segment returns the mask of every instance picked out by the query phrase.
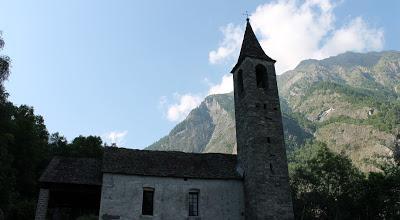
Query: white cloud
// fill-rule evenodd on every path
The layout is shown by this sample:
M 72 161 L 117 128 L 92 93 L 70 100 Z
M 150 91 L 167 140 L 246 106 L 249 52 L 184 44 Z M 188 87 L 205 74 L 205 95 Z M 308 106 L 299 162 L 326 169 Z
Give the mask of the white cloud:
M 219 62 L 227 57 L 239 49 L 241 42 L 243 38 L 243 32 L 241 28 L 237 26 L 236 27 L 231 23 L 226 26 L 227 27 L 222 27 L 221 30 L 224 36 L 224 38 L 220 44 L 220 47 L 215 51 L 211 51 L 209 54 L 209 61 L 214 64 Z
M 178 102 L 174 104 L 168 105 L 167 109 L 166 116 L 169 121 L 176 122 L 183 120 L 190 112 L 193 109 L 198 106 L 201 102 L 203 97 L 199 95 L 186 94 L 182 95 L 176 93 L 175 95 L 174 93 L 174 98 Z M 165 101 L 163 105 L 164 105 L 168 104 Z M 163 102 L 163 99 L 160 100 Z
M 365 51 L 382 49 L 384 40 L 384 34 L 382 30 L 378 28 L 370 27 L 360 16 L 350 20 L 341 27 L 335 27 L 335 20 L 334 9 L 337 4 L 330 0 L 306 0 L 301 2 L 294 0 L 280 0 L 264 4 L 257 7 L 250 17 L 253 30 L 257 33 L 260 43 L 268 55 L 277 60 L 276 67 L 278 75 L 293 68 L 302 60 L 312 58 L 320 59 L 335 55 L 347 51 L 356 51 L 360 52 Z M 213 64 L 234 58 L 238 56 L 243 35 L 244 26 L 236 26 L 232 24 L 228 24 L 222 31 L 224 35 L 224 39 L 220 44 L 218 49 L 209 53 L 209 62 Z
M 349 24 L 342 28 L 336 31 L 333 36 L 329 39 L 319 52 L 318 56 L 322 57 L 326 57 L 333 53 L 334 54 L 342 53 L 350 50 L 354 51 L 377 50 L 382 49 L 384 41 L 384 34 L 382 30 L 370 29 L 366 23 L 361 17 L 357 17 L 356 19 L 352 20 Z
M 232 91 L 233 91 L 233 79 L 232 74 L 227 74 L 223 76 L 220 84 L 214 85 L 211 84 L 211 86 L 208 92 L 209 95 L 214 94 L 219 94 L 228 93 Z
M 207 93 L 197 94 L 195 95 L 190 93 L 182 95 L 178 93 L 173 94 L 174 98 L 173 104 L 170 104 L 167 97 L 165 96 L 160 97 L 159 108 L 163 111 L 164 115 L 169 121 L 173 122 L 177 122 L 181 121 L 186 118 L 190 111 L 199 106 L 199 105 L 207 95 L 228 93 L 233 91 L 233 79 L 232 74 L 227 74 L 222 77 L 220 84 L 214 84 L 207 79 L 204 79 L 204 81 L 209 87 Z
M 105 141 L 110 143 L 114 143 L 118 146 L 124 144 L 126 135 L 128 134 L 128 131 L 124 130 L 126 131 L 112 131 L 107 133 L 103 135 L 103 139 L 105 139 Z

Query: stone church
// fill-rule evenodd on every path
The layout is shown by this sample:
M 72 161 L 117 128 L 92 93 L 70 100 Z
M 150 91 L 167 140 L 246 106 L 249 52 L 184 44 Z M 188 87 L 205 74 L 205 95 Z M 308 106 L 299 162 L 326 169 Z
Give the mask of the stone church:
M 289 183 L 281 113 L 274 65 L 275 61 L 265 54 L 258 41 L 248 20 L 238 61 L 232 70 L 234 81 L 234 94 L 237 144 L 237 155 L 213 153 L 198 154 L 192 153 L 137 150 L 112 147 L 106 148 L 102 160 L 87 158 L 72 158 L 54 157 L 40 178 L 40 188 L 35 220 L 54 219 L 75 219 L 79 216 L 92 214 L 103 220 L 119 219 L 124 220 L 145 219 L 164 220 L 262 220 L 271 219 L 282 220 L 294 218 Z

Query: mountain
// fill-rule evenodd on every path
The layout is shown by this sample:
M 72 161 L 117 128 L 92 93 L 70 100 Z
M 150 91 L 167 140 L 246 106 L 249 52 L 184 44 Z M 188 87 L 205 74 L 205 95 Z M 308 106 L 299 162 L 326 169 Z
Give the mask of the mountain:
M 349 52 L 321 60 L 303 60 L 295 69 L 278 76 L 278 83 L 281 100 L 286 145 L 288 152 L 303 145 L 307 139 L 312 139 L 325 142 L 332 151 L 347 154 L 364 172 L 375 168 L 367 160 L 375 155 L 384 155 L 390 153 L 390 148 L 394 140 L 394 134 L 400 131 L 400 52 L 394 51 L 385 51 L 383 52 L 357 53 Z M 148 149 L 159 150 L 175 150 L 189 152 L 211 152 L 236 153 L 236 146 L 233 93 L 209 96 L 166 136 L 148 147 Z
M 147 148 L 151 150 L 171 150 L 200 153 L 203 152 L 236 153 L 236 144 L 234 112 L 234 102 L 232 93 L 226 94 L 209 95 L 198 107 L 191 111 L 187 118 L 173 128 L 169 134 Z M 311 133 L 297 123 L 296 120 L 284 114 L 283 120 L 285 133 L 287 144 L 290 149 L 303 144 L 307 138 L 312 138 Z

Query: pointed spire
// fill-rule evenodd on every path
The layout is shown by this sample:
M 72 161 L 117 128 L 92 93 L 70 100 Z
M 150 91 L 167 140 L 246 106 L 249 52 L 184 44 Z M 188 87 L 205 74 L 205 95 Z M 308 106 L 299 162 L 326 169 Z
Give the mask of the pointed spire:
M 276 61 L 272 59 L 268 56 L 266 55 L 256 37 L 253 31 L 249 21 L 249 18 L 245 19 L 247 20 L 246 28 L 242 44 L 240 53 L 237 64 L 234 67 L 231 72 L 232 73 L 239 67 L 242 61 L 247 57 L 255 58 L 264 60 L 275 63 Z

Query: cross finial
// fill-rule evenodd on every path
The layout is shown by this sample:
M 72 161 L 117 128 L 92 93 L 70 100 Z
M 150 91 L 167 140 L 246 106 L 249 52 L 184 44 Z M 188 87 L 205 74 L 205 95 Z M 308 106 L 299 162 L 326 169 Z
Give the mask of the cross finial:
M 246 21 L 249 21 L 249 15 L 248 11 L 244 11 L 246 12 L 242 14 L 246 16 Z

